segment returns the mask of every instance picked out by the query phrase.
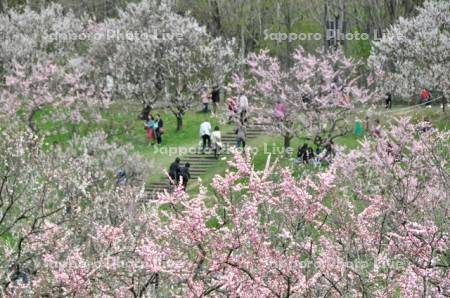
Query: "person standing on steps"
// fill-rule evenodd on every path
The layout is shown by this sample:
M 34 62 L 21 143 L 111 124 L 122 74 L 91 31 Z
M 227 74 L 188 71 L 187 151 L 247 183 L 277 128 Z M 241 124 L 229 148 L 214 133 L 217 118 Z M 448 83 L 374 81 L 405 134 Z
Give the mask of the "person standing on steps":
M 202 139 L 202 154 L 204 154 L 205 150 L 206 144 L 208 144 L 208 148 L 212 147 L 211 146 L 211 125 L 206 119 L 200 126 L 200 136 Z
M 246 117 L 248 111 L 249 105 L 247 96 L 243 93 L 242 91 L 239 97 L 239 106 L 240 120 L 243 121 L 247 118 Z
M 213 115 L 216 115 L 217 113 L 218 105 L 220 101 L 220 90 L 219 86 L 215 85 L 213 88 L 211 96 L 213 107 Z
M 157 114 L 156 119 L 156 123 L 155 127 L 156 127 L 155 131 L 156 135 L 157 143 L 158 144 L 160 145 L 162 141 L 162 134 L 164 134 L 164 123 L 160 115 L 161 114 Z
M 227 101 L 228 112 L 229 112 L 228 122 L 231 123 L 231 122 L 236 116 L 238 109 L 237 104 L 237 100 L 235 96 L 228 98 Z
M 210 99 L 210 96 L 207 90 L 206 90 L 202 93 L 201 97 L 202 97 L 203 108 L 202 112 L 206 114 L 207 112 L 208 114 L 208 107 Z
M 218 126 L 216 126 L 211 136 L 212 147 L 214 152 L 214 157 L 217 159 L 220 152 L 223 146 L 221 139 L 221 134 L 220 130 Z
M 244 148 L 245 150 L 247 133 L 246 128 L 246 120 L 241 120 L 241 121 L 237 129 L 236 128 L 237 142 L 236 147 L 239 148 L 242 146 L 243 150 Z
M 169 170 L 169 177 L 170 177 L 172 181 L 170 182 L 175 183 L 176 183 L 178 186 L 181 169 L 180 166 L 180 158 L 177 157 L 174 162 L 170 165 Z
M 183 188 L 185 192 L 186 190 L 188 181 L 190 180 L 191 176 L 189 171 L 190 165 L 190 163 L 186 163 L 184 167 L 180 169 L 180 177 L 182 177 Z

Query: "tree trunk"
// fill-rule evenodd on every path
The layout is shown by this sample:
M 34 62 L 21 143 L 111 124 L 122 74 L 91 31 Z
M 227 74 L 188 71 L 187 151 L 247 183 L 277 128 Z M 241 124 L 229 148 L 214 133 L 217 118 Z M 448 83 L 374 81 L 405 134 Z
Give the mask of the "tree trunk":
M 137 117 L 144 121 L 148 120 L 148 117 L 152 109 L 152 107 L 145 103 L 144 104 L 144 105 L 140 115 Z
M 284 148 L 286 149 L 290 147 L 290 144 L 292 137 L 288 134 L 284 136 Z
M 223 32 L 221 19 L 219 7 L 217 1 L 213 0 L 211 4 L 212 4 L 212 9 L 214 28 L 214 36 L 219 36 L 223 35 Z
M 34 117 L 39 110 L 39 108 L 35 108 L 29 113 L 28 118 L 28 126 L 33 133 L 37 134 L 38 132 L 38 130 L 34 121 Z
M 176 116 L 177 122 L 177 129 L 175 130 L 179 131 L 182 130 L 183 126 L 183 120 L 182 115 L 178 115 Z
M 346 6 L 345 1 L 341 1 L 340 3 L 341 7 L 342 21 L 342 32 L 345 37 L 347 33 L 346 9 Z M 347 38 L 344 38 L 343 42 L 344 52 L 346 52 L 348 48 L 348 43 Z
M 324 36 L 324 52 L 327 53 L 328 51 L 328 24 L 328 6 L 327 1 L 325 1 L 324 8 Z
M 442 110 L 444 114 L 446 112 L 445 108 L 446 110 L 447 100 L 446 98 L 443 94 L 442 99 Z

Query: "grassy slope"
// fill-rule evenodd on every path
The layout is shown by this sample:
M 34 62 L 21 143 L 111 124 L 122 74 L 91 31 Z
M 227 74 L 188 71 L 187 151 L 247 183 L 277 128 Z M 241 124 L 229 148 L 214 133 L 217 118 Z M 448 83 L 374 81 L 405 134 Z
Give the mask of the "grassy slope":
M 54 134 L 46 140 L 50 143 L 65 143 L 75 133 L 85 136 L 88 132 L 101 129 L 113 134 L 111 140 L 123 144 L 130 144 L 134 146 L 135 152 L 143 156 L 153 165 L 154 173 L 150 173 L 149 182 L 158 181 L 162 175 L 163 169 L 167 169 L 171 162 L 183 152 L 183 148 L 195 148 L 199 141 L 198 129 L 202 121 L 208 119 L 213 126 L 219 125 L 222 131 L 230 131 L 234 128 L 229 125 L 224 125 L 216 118 L 194 111 L 186 114 L 184 120 L 184 130 L 176 132 L 176 120 L 173 115 L 165 111 L 160 112 L 165 123 L 166 132 L 163 137 L 163 145 L 158 147 L 151 146 L 146 138 L 143 121 L 137 119 L 141 106 L 131 102 L 116 102 L 109 109 L 103 112 L 104 120 L 100 123 L 91 123 L 79 125 L 75 127 L 68 127 L 64 123 L 56 122 L 41 123 L 40 127 L 44 130 L 53 131 L 66 127 L 66 132 Z M 278 158 L 280 163 L 285 166 L 292 166 L 292 161 L 284 156 L 282 151 L 283 141 L 280 136 L 265 135 L 249 142 L 249 146 L 257 149 L 258 153 L 254 155 L 254 164 L 256 169 L 263 169 L 269 153 L 273 160 Z M 399 109 L 388 113 L 381 109 L 377 116 L 383 124 L 391 121 L 400 116 L 409 116 L 417 121 L 427 116 L 437 128 L 444 129 L 450 129 L 449 114 L 445 115 L 436 107 L 431 109 L 425 108 L 419 108 L 412 110 L 404 110 L 400 106 Z M 203 185 L 209 186 L 215 174 L 223 174 L 227 167 L 225 159 L 213 167 L 209 173 L 202 178 Z M 358 140 L 353 134 L 338 139 L 337 143 L 350 149 L 358 146 Z M 297 138 L 292 141 L 291 148 L 296 148 L 305 141 Z M 193 182 L 188 189 L 192 193 L 198 189 L 198 184 Z M 44 111 L 41 113 L 49 113 L 49 111 Z
M 141 110 L 141 105 L 131 102 L 116 102 L 110 106 L 107 110 L 102 112 L 103 120 L 99 123 L 92 122 L 81 124 L 76 126 L 68 125 L 60 121 L 50 121 L 46 122 L 42 120 L 44 115 L 48 115 L 52 112 L 49 110 L 44 110 L 39 113 L 36 118 L 39 125 L 39 129 L 43 132 L 48 132 L 52 134 L 45 140 L 49 145 L 54 144 L 67 144 L 74 134 L 85 136 L 90 132 L 98 130 L 103 130 L 112 135 L 110 140 L 121 144 L 132 144 L 134 148 L 135 152 L 145 157 L 153 166 L 154 173 L 150 173 L 150 177 L 148 182 L 157 181 L 163 174 L 163 170 L 168 168 L 170 164 L 175 158 L 188 150 L 197 147 L 200 140 L 199 133 L 200 124 L 206 119 L 211 122 L 212 127 L 218 125 L 223 132 L 232 130 L 231 126 L 220 123 L 220 119 L 212 117 L 210 114 L 205 114 L 194 111 L 186 114 L 184 118 L 184 127 L 182 131 L 176 131 L 176 119 L 171 113 L 163 110 L 155 110 L 152 114 L 160 113 L 164 122 L 165 132 L 161 146 L 151 145 L 146 137 L 146 132 L 144 128 L 144 121 L 137 118 Z

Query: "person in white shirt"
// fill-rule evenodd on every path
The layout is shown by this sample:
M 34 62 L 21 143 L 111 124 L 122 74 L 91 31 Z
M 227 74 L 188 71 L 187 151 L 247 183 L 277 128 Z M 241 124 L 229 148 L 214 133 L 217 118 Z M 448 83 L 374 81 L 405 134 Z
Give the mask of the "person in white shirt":
M 108 74 L 106 77 L 105 89 L 105 93 L 108 101 L 112 101 L 113 100 L 114 82 L 113 78 L 112 76 Z
M 218 126 L 216 126 L 211 136 L 212 147 L 214 151 L 214 156 L 217 160 L 218 156 L 218 155 L 223 146 L 222 142 L 221 141 L 221 134 L 220 130 Z
M 209 149 L 211 146 L 211 125 L 206 119 L 200 126 L 200 137 L 201 137 L 203 142 L 202 149 L 202 153 L 204 153 L 206 145 L 207 142 L 208 144 Z
M 239 110 L 241 118 L 241 121 L 244 120 L 248 110 L 249 105 L 247 96 L 242 92 L 240 95 L 239 100 Z

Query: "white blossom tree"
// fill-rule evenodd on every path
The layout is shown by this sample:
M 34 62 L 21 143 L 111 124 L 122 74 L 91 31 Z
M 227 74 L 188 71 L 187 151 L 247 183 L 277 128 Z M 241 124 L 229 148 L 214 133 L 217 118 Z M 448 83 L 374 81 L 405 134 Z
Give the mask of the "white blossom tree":
M 450 94 L 450 5 L 448 1 L 431 0 L 425 2 L 423 6 L 418 8 L 418 15 L 409 19 L 400 18 L 398 22 L 390 27 L 382 39 L 374 44 L 369 62 L 377 75 L 379 86 L 385 93 L 389 92 L 403 98 L 416 96 L 424 87 L 442 93 L 443 98 L 442 103 L 445 112 L 446 99 Z
M 53 3 L 39 11 L 31 10 L 27 5 L 22 12 L 16 9 L 11 9 L 6 13 L 0 14 L 0 75 L 3 75 L 14 69 L 14 64 L 23 64 L 37 61 L 35 60 L 45 58 L 55 61 L 64 62 L 71 57 L 82 51 L 83 47 L 83 43 L 87 43 L 88 37 L 85 30 L 91 22 L 89 18 L 85 16 L 78 18 L 71 11 L 65 12 L 61 5 Z
M 115 77 L 117 82 L 116 90 L 122 97 L 141 101 L 147 111 L 151 110 L 154 104 L 159 101 L 161 105 L 170 109 L 177 119 L 179 130 L 182 126 L 182 116 L 194 103 L 201 88 L 205 85 L 222 84 L 235 65 L 233 43 L 213 38 L 206 32 L 206 28 L 201 26 L 189 15 L 182 16 L 173 11 L 169 1 L 146 0 L 136 4 L 129 4 L 125 9 L 120 11 L 118 19 L 109 19 L 98 25 L 93 29 L 94 35 L 101 38 L 93 41 L 90 53 L 99 70 L 102 77 L 111 74 Z

